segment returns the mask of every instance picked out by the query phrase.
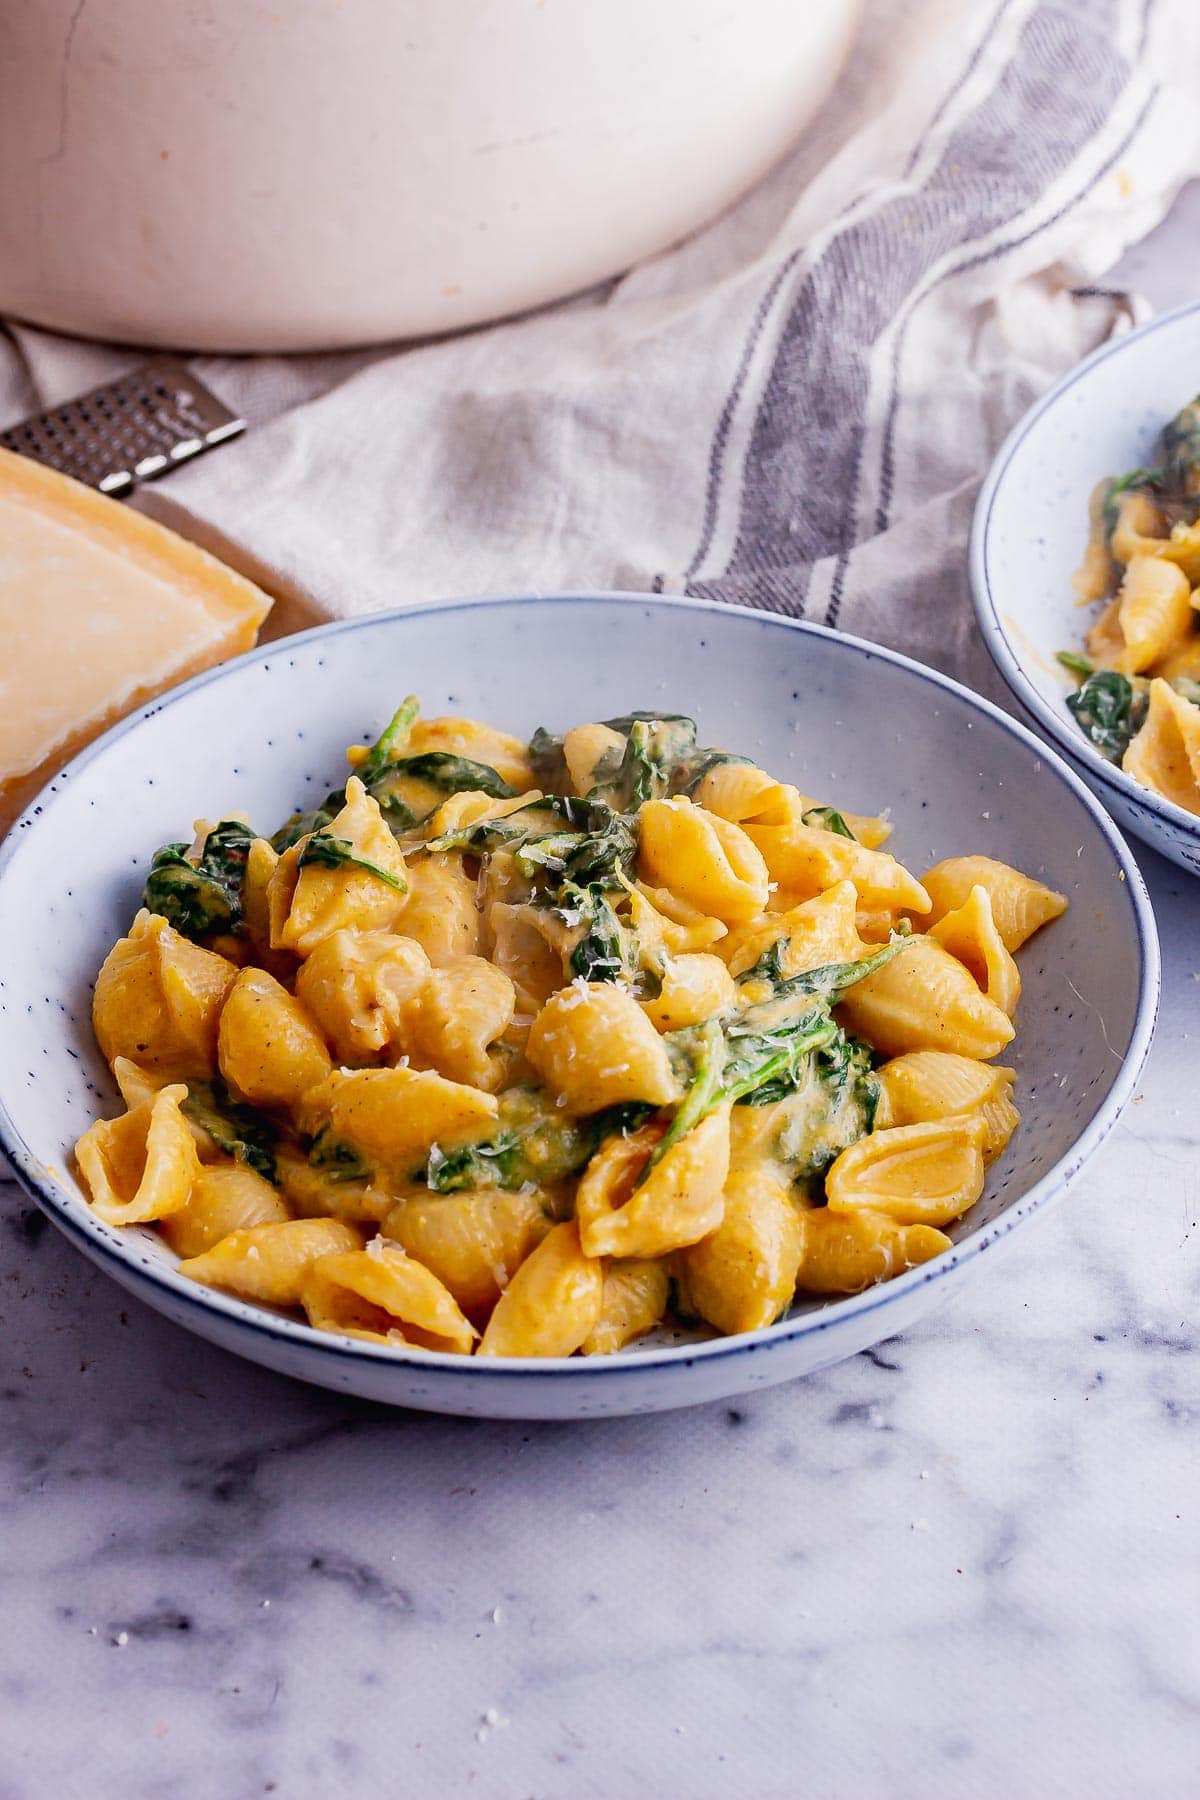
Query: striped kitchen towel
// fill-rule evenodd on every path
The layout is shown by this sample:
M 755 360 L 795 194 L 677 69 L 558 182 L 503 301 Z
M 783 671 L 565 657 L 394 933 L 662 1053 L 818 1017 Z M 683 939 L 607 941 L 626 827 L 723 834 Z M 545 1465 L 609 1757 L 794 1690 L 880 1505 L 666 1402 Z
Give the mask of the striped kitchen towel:
M 964 568 L 969 513 L 980 478 L 1005 431 L 1041 388 L 1130 317 L 1126 299 L 1105 289 L 1102 272 L 1159 218 L 1182 182 L 1200 169 L 1200 0 L 869 0 L 853 58 L 834 97 L 794 154 L 740 204 L 698 236 L 596 293 L 495 328 L 415 347 L 306 358 L 197 359 L 199 372 L 256 427 L 236 443 L 144 491 L 138 503 L 222 552 L 283 594 L 289 625 L 451 594 L 606 587 L 688 593 L 783 611 L 887 642 L 983 685 L 989 683 L 969 625 Z M 0 343 L 0 424 L 118 372 L 136 358 L 12 325 Z

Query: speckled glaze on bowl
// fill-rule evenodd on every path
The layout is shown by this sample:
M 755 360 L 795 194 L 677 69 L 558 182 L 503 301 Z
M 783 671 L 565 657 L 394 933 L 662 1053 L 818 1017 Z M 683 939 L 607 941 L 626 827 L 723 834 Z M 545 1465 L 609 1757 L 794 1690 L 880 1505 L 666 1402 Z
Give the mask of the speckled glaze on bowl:
M 1098 481 L 1150 462 L 1164 423 L 1200 389 L 1200 301 L 1164 315 L 1101 348 L 1075 368 L 1030 409 L 1002 446 L 983 486 L 974 514 L 970 551 L 970 574 L 976 612 L 988 650 L 1019 702 L 1060 747 L 1120 824 L 1191 873 L 1200 873 L 1200 818 L 1156 795 L 1098 754 L 1078 730 L 1064 702 L 1076 684 L 1054 659 L 1058 650 L 1079 649 L 1096 612 L 1076 606 L 1070 577 L 1081 561 L 1087 540 L 1089 498 Z
M 0 1142 L 34 1197 L 90 1258 L 151 1306 L 213 1342 L 293 1376 L 383 1402 L 475 1416 L 576 1418 L 655 1410 L 715 1399 L 800 1376 L 908 1328 L 1078 1174 L 1132 1094 L 1152 1034 L 1160 968 L 1154 923 L 1136 864 L 1106 815 L 1061 761 L 994 707 L 932 671 L 859 641 L 759 612 L 639 596 L 580 595 L 453 603 L 332 625 L 262 649 L 188 683 L 117 727 L 62 772 L 18 822 L 0 852 Z M 91 1214 L 70 1171 L 70 1145 L 115 1094 L 89 1028 L 90 984 L 108 946 L 130 920 L 151 848 L 187 832 L 194 817 L 239 808 L 270 824 L 327 791 L 348 742 L 371 738 L 401 693 L 418 690 L 428 711 L 474 713 L 520 733 L 644 707 L 693 712 L 706 739 L 758 757 L 777 774 L 855 810 L 892 809 L 897 854 L 919 871 L 946 854 L 975 850 L 1013 861 L 1068 893 L 1072 908 L 1022 953 L 1024 989 L 1014 1056 L 1023 1123 L 946 1255 L 886 1285 L 832 1304 L 804 1303 L 775 1326 L 743 1337 L 635 1349 L 614 1358 L 499 1362 L 393 1351 L 324 1334 L 187 1282 L 151 1229 L 111 1230 Z

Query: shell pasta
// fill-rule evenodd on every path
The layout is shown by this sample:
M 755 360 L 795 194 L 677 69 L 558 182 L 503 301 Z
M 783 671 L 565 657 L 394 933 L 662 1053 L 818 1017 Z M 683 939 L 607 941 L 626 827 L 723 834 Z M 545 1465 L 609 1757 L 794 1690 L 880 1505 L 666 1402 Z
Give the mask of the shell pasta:
M 1090 542 L 1074 583 L 1080 605 L 1099 604 L 1102 609 L 1086 637 L 1086 654 L 1064 650 L 1058 659 L 1080 684 L 1066 702 L 1082 733 L 1098 752 L 1156 794 L 1200 816 L 1200 501 L 1200 396 L 1165 426 L 1156 464 L 1101 483 L 1092 498 Z
M 502 1358 L 612 1355 L 661 1326 L 734 1334 L 770 1327 L 799 1297 L 850 1294 L 941 1255 L 1019 1122 L 1012 1071 L 996 1063 L 1015 1035 L 1021 945 L 1066 908 L 1062 895 L 1010 866 L 966 853 L 916 876 L 889 853 L 885 818 L 845 813 L 730 752 L 701 746 L 687 717 L 640 712 L 522 741 L 468 718 L 427 718 L 407 699 L 374 745 L 351 747 L 345 785 L 267 837 L 233 814 L 153 853 L 140 909 L 97 976 L 92 1022 L 126 1109 L 91 1126 L 76 1146 L 76 1164 L 96 1214 L 108 1225 L 154 1227 L 191 1279 L 345 1337 L 407 1351 Z

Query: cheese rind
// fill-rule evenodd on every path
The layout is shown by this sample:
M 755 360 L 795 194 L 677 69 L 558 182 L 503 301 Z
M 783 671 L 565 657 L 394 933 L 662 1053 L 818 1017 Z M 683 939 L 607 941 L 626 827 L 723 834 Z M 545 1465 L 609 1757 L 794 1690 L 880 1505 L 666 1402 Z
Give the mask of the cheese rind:
M 264 592 L 210 555 L 152 520 L 30 459 L 0 451 L 0 833 L 26 802 L 77 750 L 125 714 L 183 679 L 251 647 L 272 602 Z

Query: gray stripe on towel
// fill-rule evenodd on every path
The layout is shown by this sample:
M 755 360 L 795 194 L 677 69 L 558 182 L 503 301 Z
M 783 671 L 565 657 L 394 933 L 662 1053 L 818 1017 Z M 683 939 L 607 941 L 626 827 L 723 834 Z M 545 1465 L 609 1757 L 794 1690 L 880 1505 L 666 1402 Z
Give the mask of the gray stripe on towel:
M 981 103 L 953 130 L 935 167 L 919 190 L 899 192 L 866 216 L 852 217 L 802 279 L 762 391 L 743 469 L 737 539 L 724 574 L 687 585 L 691 593 L 802 615 L 812 567 L 823 556 L 845 557 L 854 544 L 872 346 L 938 260 L 1020 220 L 1105 126 L 1133 71 L 1113 50 L 1118 0 L 1045 0 L 1021 27 L 1011 57 Z M 713 445 L 707 539 L 716 510 L 717 483 L 737 476 L 722 468 L 729 417 L 738 397 L 737 382 Z M 737 379 L 744 383 L 748 360 L 787 265 L 774 276 L 750 334 Z M 835 575 L 827 617 L 837 619 L 844 568 Z M 1047 113 L 1056 118 L 1053 138 L 1043 128 Z M 990 31 L 997 29 L 1004 8 L 993 15 Z

